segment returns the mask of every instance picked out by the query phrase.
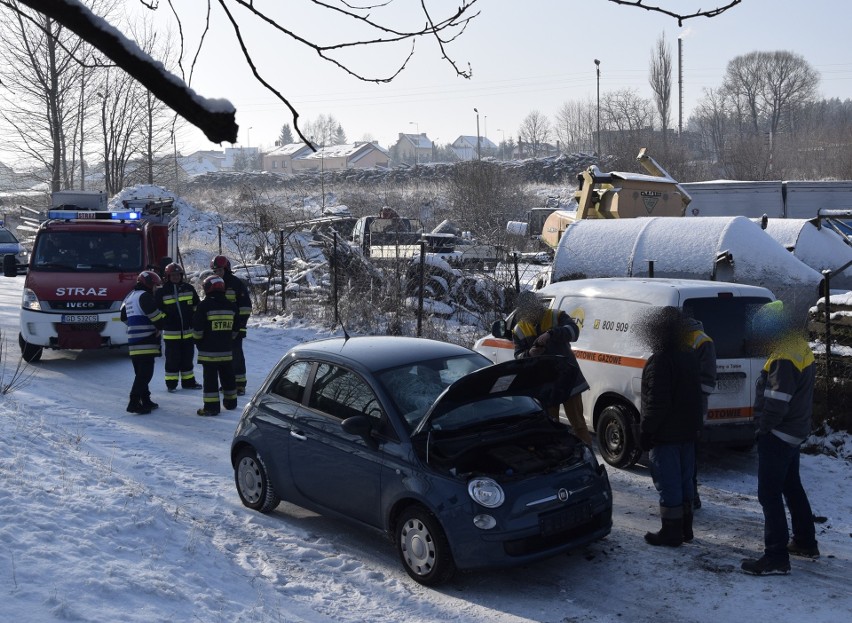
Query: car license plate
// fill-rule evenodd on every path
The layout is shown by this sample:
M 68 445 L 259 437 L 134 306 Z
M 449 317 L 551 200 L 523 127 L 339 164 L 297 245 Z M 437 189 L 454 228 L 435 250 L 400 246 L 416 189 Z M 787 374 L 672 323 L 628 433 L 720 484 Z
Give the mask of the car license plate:
M 544 514 L 539 516 L 539 524 L 542 536 L 547 536 L 568 530 L 589 520 L 592 515 L 590 503 L 576 505 L 552 513 Z
M 743 383 L 743 379 L 739 378 L 731 378 L 729 379 L 718 379 L 717 382 L 715 392 L 723 394 L 726 393 L 737 393 L 741 391 Z
M 98 322 L 98 316 L 95 314 L 62 314 L 62 323 L 65 324 L 90 323 L 94 323 Z

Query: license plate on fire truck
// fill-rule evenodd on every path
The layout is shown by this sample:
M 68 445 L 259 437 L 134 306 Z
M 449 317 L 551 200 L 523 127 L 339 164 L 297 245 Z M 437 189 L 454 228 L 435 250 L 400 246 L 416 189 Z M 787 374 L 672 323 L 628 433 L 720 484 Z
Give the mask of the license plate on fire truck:
M 65 324 L 94 323 L 98 322 L 98 316 L 95 314 L 63 314 L 61 322 Z

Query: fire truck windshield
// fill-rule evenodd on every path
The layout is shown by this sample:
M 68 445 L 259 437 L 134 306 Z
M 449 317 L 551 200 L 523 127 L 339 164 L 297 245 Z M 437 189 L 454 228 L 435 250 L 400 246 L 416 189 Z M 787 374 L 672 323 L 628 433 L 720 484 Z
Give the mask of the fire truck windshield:
M 142 239 L 140 235 L 131 233 L 105 232 L 54 231 L 41 233 L 37 238 L 33 252 L 32 270 L 39 271 L 110 272 L 138 272 L 142 271 Z

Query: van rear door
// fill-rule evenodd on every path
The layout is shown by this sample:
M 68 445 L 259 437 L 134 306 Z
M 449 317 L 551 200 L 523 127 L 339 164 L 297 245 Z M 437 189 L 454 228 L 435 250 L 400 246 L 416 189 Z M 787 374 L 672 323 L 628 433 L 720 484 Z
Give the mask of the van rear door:
M 703 323 L 705 333 L 713 339 L 717 358 L 717 384 L 715 392 L 709 397 L 709 408 L 703 437 L 704 441 L 740 444 L 747 444 L 753 440 L 753 407 L 755 395 L 755 382 L 764 364 L 764 358 L 752 349 L 748 334 L 752 317 L 759 307 L 771 301 L 769 298 L 753 296 L 737 296 L 732 292 L 720 292 L 716 296 L 694 297 L 685 299 L 682 304 L 685 312 Z

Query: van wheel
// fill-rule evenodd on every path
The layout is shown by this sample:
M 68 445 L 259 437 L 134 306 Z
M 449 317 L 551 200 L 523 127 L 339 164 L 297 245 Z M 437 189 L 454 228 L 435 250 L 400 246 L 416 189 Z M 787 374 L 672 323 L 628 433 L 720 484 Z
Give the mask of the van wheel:
M 19 333 L 19 346 L 24 360 L 29 363 L 36 363 L 42 358 L 43 348 L 40 346 L 30 344 L 24 340 L 23 336 Z
M 633 419 L 628 410 L 624 406 L 616 404 L 606 407 L 600 415 L 596 428 L 599 450 L 606 463 L 615 467 L 622 468 L 632 466 L 639 459 L 641 452 L 634 435 Z

